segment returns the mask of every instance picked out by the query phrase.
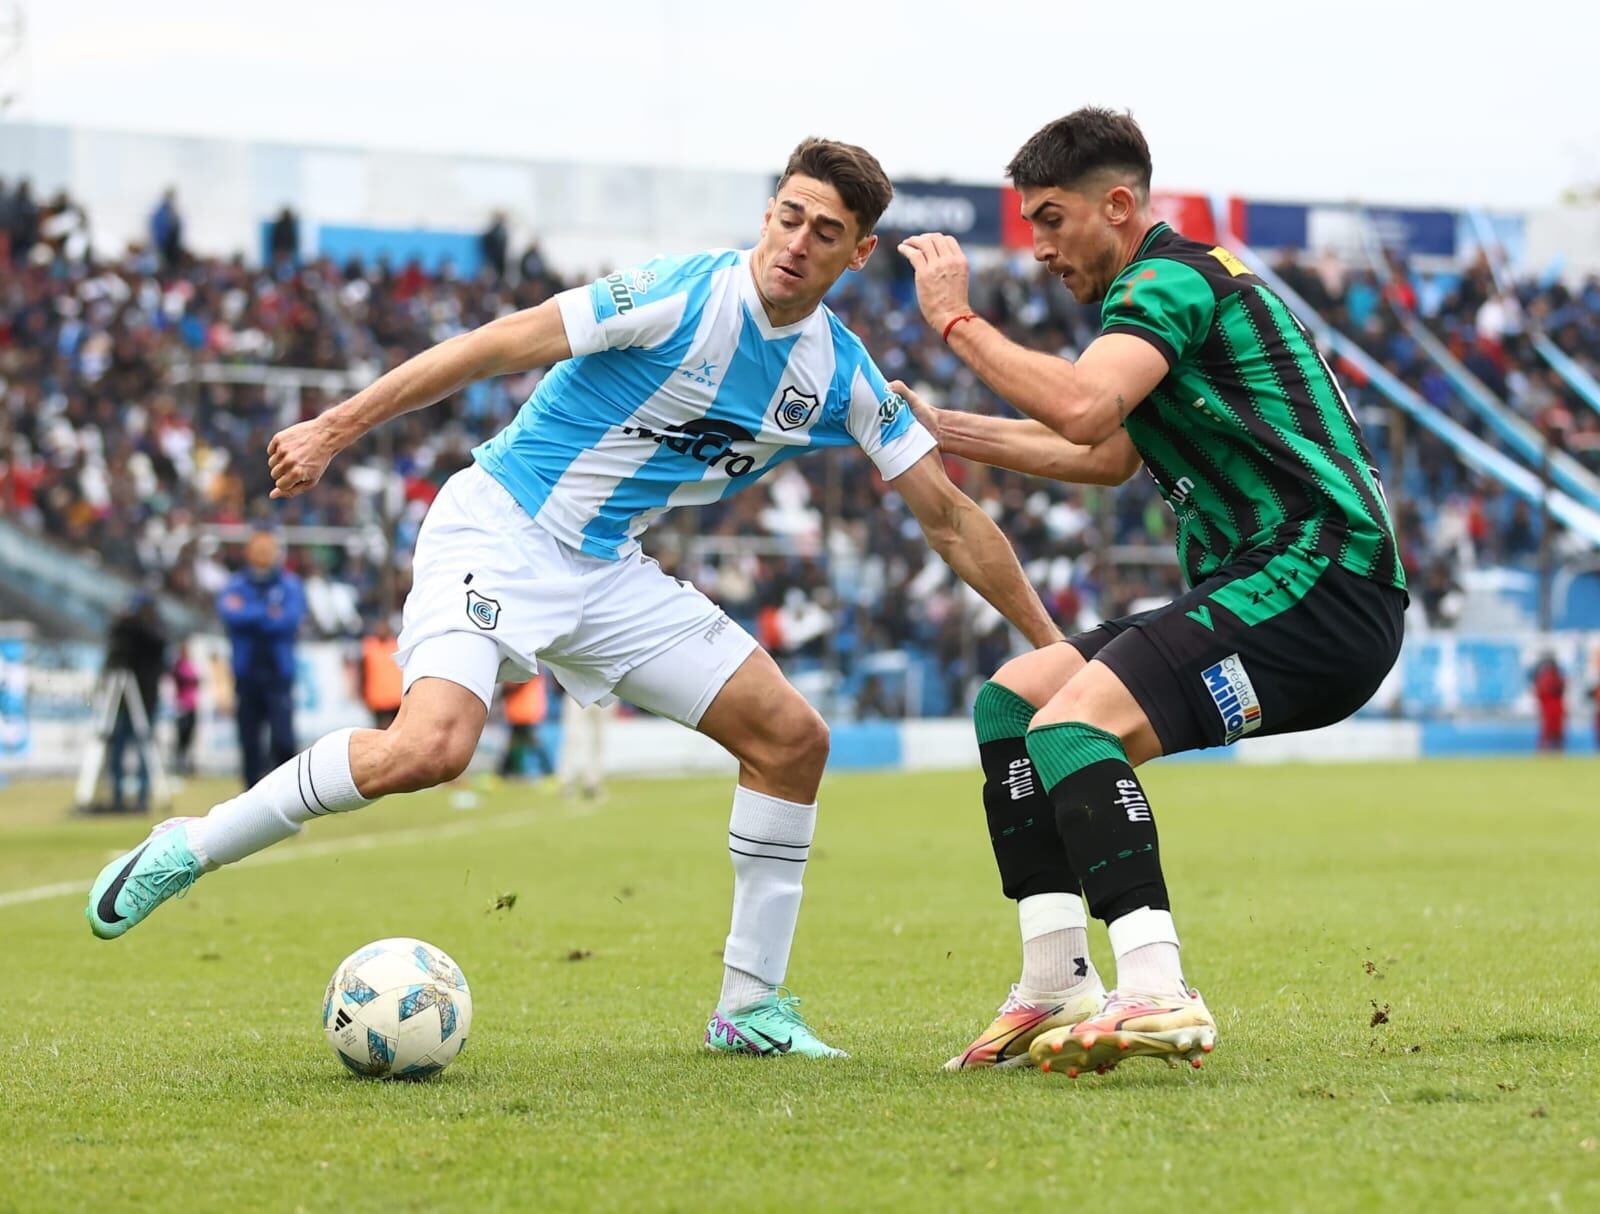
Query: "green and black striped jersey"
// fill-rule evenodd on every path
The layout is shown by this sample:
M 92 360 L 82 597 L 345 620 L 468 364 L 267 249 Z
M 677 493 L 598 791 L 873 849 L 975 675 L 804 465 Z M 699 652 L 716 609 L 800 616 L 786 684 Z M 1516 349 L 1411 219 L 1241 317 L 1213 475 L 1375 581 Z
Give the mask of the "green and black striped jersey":
M 1177 554 L 1191 586 L 1255 548 L 1285 543 L 1326 557 L 1356 575 L 1404 589 L 1394 530 L 1373 460 L 1342 390 L 1299 321 L 1280 298 L 1225 249 L 1191 241 L 1160 222 L 1147 233 L 1135 257 L 1113 282 L 1102 305 L 1102 333 L 1132 333 L 1153 345 L 1169 363 L 1168 376 L 1126 417 L 1126 429 L 1178 521 Z

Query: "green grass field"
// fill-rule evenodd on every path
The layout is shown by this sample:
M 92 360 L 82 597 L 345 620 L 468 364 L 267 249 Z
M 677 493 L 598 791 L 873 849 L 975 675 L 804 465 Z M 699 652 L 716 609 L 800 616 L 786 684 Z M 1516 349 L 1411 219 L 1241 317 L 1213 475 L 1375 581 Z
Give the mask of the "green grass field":
M 854 1057 L 834 1064 L 708 1057 L 699 1042 L 718 984 L 731 878 L 723 846 L 729 788 L 721 780 L 630 782 L 587 813 L 529 789 L 502 789 L 460 813 L 439 792 L 398 800 L 310 828 L 296 842 L 205 881 L 121 942 L 94 941 L 82 917 L 82 895 L 18 896 L 68 881 L 85 889 L 100 865 L 143 831 L 132 822 L 64 820 L 64 785 L 15 786 L 0 794 L 0 939 L 4 944 L 0 1210 L 959 1210 L 1094 1207 L 1118 1210 L 1600 1210 L 1600 1035 L 1592 1014 L 1600 978 L 1600 763 L 1583 759 L 1337 767 L 1157 766 L 1148 772 L 1190 975 L 1218 1017 L 1222 1042 L 1202 1072 L 1135 1060 L 1107 1077 L 1072 1080 L 1031 1071 L 945 1075 L 939 1065 L 987 1021 L 1018 966 L 1015 915 L 1000 897 L 976 800 L 977 774 L 833 776 L 826 786 L 792 979 L 815 1026 Z M 476 1006 L 471 1048 L 433 1082 L 388 1085 L 352 1078 L 330 1055 L 318 1025 L 323 986 L 336 963 L 361 943 L 411 934 L 445 947 L 466 969 Z M 179 810 L 200 813 L 222 787 L 195 785 Z

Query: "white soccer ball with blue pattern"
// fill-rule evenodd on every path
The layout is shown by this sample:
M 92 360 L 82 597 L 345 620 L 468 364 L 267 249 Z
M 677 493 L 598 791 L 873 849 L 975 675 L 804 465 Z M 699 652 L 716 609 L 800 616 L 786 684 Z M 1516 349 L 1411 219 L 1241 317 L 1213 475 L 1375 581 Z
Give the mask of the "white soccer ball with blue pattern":
M 327 1041 L 341 1062 L 355 1074 L 373 1078 L 424 1078 L 441 1072 L 463 1049 L 471 1026 L 472 998 L 462 969 L 443 951 L 414 938 L 392 938 L 371 943 L 351 954 L 336 970 L 328 985 L 323 1008 L 323 1022 Z

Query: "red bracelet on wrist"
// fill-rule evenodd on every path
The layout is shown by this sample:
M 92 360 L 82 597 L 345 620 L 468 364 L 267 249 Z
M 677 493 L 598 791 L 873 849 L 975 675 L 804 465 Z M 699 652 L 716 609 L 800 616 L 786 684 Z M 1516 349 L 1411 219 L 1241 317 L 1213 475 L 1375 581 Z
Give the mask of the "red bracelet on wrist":
M 942 340 L 948 344 L 951 333 L 955 327 L 964 321 L 978 319 L 976 314 L 970 311 L 957 316 L 947 323 L 942 332 Z

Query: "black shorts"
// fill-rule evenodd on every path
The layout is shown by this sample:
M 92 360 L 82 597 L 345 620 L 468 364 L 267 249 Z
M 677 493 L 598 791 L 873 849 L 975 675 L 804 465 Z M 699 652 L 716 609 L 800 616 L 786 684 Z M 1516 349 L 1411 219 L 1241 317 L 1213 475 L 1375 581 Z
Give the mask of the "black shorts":
M 1229 744 L 1249 735 L 1265 736 L 1313 729 L 1345 719 L 1368 702 L 1396 661 L 1402 639 L 1406 592 L 1349 573 L 1326 557 L 1288 546 L 1255 550 L 1164 607 L 1107 622 L 1068 641 L 1087 658 L 1105 663 L 1131 692 L 1153 726 L 1165 754 Z

